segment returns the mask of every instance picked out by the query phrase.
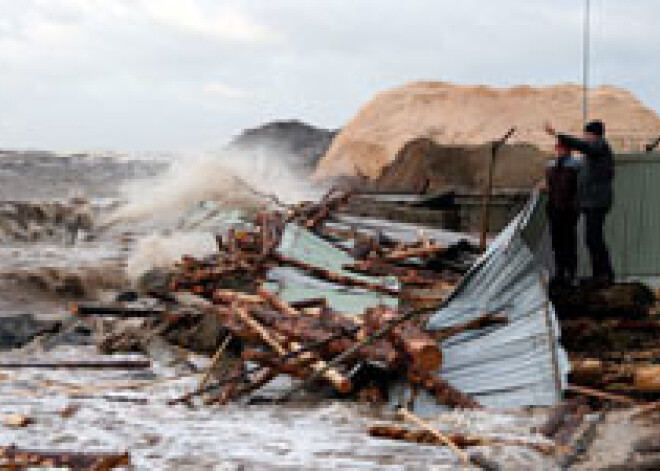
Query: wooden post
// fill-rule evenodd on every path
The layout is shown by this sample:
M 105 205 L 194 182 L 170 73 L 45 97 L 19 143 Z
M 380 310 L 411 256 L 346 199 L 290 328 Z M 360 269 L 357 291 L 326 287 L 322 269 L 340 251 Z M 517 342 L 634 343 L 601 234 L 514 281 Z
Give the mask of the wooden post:
M 490 206 L 492 195 L 493 180 L 494 170 L 494 166 L 496 155 L 499 150 L 505 143 L 515 132 L 515 127 L 512 127 L 500 140 L 496 141 L 491 144 L 489 164 L 488 165 L 488 173 L 485 190 L 482 196 L 481 218 L 480 251 L 485 252 L 487 245 L 487 235 L 489 227 L 490 213 Z

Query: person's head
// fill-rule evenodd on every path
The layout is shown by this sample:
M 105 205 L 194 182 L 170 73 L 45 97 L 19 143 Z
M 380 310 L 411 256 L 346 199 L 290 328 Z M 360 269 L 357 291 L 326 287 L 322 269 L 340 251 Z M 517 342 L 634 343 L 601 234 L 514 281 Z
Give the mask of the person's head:
M 561 141 L 557 141 L 555 146 L 555 150 L 556 156 L 560 157 L 563 156 L 570 155 L 571 151 L 570 148 L 563 144 Z
M 589 141 L 593 142 L 602 139 L 605 133 L 605 127 L 602 121 L 598 120 L 593 120 L 586 124 L 584 128 L 584 138 Z

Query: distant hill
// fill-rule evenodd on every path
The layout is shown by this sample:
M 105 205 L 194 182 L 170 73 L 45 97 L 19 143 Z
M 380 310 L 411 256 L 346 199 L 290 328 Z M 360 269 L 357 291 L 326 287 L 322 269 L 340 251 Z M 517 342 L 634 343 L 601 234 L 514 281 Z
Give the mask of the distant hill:
M 297 120 L 288 120 L 271 122 L 258 127 L 245 130 L 228 144 L 228 150 L 238 151 L 252 157 L 262 159 L 282 159 L 285 164 L 295 172 L 306 176 L 312 173 L 321 157 L 326 153 L 337 131 L 318 128 Z
M 582 125 L 582 90 L 580 86 L 567 84 L 544 87 L 519 86 L 508 88 L 457 85 L 444 82 L 414 82 L 376 94 L 340 132 L 319 164 L 314 176 L 321 178 L 343 175 L 349 176 L 360 175 L 376 180 L 404 149 L 407 144 L 419 138 L 426 138 L 442 146 L 467 146 L 482 145 L 499 138 L 513 125 L 518 130 L 510 143 L 530 144 L 544 151 L 552 151 L 555 142 L 543 132 L 544 121 L 550 121 L 559 131 L 580 132 Z M 616 149 L 640 149 L 642 145 L 660 133 L 660 118 L 627 90 L 609 86 L 603 86 L 589 91 L 591 116 L 605 121 L 610 140 Z M 515 166 L 527 167 L 528 163 L 522 157 L 519 161 L 511 160 L 511 167 L 501 164 L 498 170 L 506 174 L 518 171 Z M 488 159 L 473 160 L 474 166 L 464 171 L 480 173 Z M 538 153 L 530 170 L 536 173 L 533 178 L 540 178 Z

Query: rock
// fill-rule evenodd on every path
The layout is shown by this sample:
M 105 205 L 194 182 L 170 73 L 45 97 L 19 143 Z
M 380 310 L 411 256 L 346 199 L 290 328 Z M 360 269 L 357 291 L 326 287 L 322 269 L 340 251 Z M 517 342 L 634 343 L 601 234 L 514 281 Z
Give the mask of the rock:
M 337 131 L 318 128 L 296 120 L 271 122 L 255 128 L 245 130 L 230 142 L 228 150 L 238 151 L 254 158 L 270 157 L 283 158 L 288 167 L 295 172 L 304 175 L 309 175 L 316 167 L 319 160 L 327 151 Z
M 29 314 L 23 314 L 11 316 L 3 316 L 0 321 L 0 350 L 4 350 L 18 348 L 26 344 L 39 335 L 46 333 L 54 333 L 59 330 L 62 322 L 39 320 Z

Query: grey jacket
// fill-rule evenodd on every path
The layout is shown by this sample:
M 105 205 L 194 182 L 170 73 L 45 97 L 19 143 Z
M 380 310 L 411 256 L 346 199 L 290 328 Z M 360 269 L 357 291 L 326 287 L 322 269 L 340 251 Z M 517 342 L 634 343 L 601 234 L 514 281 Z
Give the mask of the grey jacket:
M 613 198 L 614 161 L 612 151 L 607 141 L 603 138 L 594 143 L 561 133 L 558 137 L 560 142 L 569 148 L 580 152 L 584 157 L 583 165 L 579 175 L 578 196 L 580 209 L 608 209 L 612 206 Z

